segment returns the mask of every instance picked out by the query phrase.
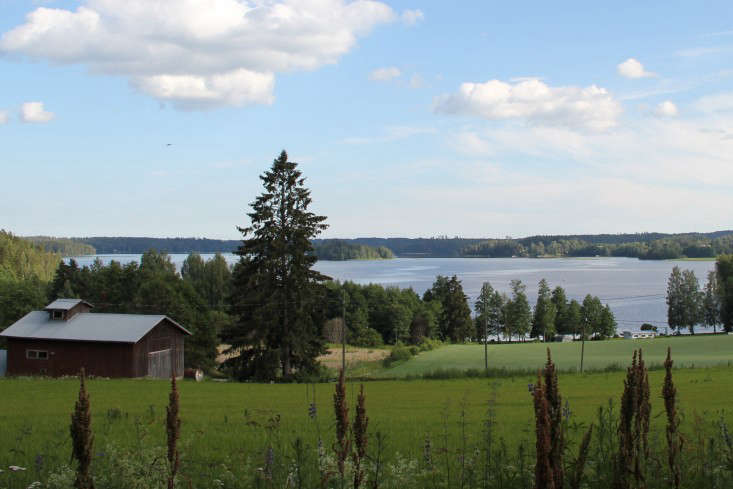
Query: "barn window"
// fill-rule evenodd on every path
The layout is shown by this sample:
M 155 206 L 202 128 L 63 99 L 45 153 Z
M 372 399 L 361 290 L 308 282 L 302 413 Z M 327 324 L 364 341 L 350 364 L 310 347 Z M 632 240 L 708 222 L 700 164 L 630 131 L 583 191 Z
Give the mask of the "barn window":
M 48 352 L 44 350 L 26 350 L 26 355 L 27 359 L 40 359 L 44 360 L 48 359 Z
M 63 311 L 57 310 L 53 310 L 52 313 L 52 318 L 55 320 L 59 320 L 63 319 Z

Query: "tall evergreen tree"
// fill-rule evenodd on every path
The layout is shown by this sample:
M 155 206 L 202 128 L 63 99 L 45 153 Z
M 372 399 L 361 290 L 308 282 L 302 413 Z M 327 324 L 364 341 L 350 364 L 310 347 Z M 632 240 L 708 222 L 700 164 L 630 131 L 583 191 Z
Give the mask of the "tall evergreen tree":
M 567 324 L 568 320 L 568 306 L 567 297 L 564 289 L 560 286 L 557 286 L 552 290 L 551 301 L 555 307 L 556 313 L 554 327 L 556 333 L 561 334 L 566 334 L 574 332 Z
M 533 316 L 532 325 L 531 336 L 536 338 L 542 335 L 544 341 L 555 335 L 555 322 L 557 314 L 557 309 L 552 301 L 552 293 L 546 279 L 542 278 L 538 285 L 538 294 Z
M 223 337 L 239 355 L 229 361 L 236 375 L 242 378 L 274 379 L 281 372 L 283 378 L 290 378 L 295 371 L 306 372 L 315 368 L 317 356 L 325 351 L 325 345 L 320 333 L 323 317 L 319 298 L 326 295 L 322 283 L 327 277 L 311 269 L 316 260 L 310 241 L 327 228 L 325 216 L 319 216 L 307 210 L 312 200 L 304 178 L 294 162 L 289 162 L 286 152 L 282 151 L 269 170 L 260 176 L 265 191 L 251 204 L 250 226 L 237 228 L 243 235 L 243 242 L 236 253 L 241 258 L 234 268 L 231 299 L 232 311 L 238 318 Z

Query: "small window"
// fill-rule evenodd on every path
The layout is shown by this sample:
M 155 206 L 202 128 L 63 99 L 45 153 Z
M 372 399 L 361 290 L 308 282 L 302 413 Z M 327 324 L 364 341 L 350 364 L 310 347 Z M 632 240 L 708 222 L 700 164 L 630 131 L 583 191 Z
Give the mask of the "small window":
M 53 312 L 52 310 L 52 318 L 55 320 L 59 320 L 63 319 L 63 311 L 58 310 L 54 310 Z
M 26 350 L 26 355 L 27 359 L 34 359 L 47 360 L 48 358 L 48 351 L 42 350 Z

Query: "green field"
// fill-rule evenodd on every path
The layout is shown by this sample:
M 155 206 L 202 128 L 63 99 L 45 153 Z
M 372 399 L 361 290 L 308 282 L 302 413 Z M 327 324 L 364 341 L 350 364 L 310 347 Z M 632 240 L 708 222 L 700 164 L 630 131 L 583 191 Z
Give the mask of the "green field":
M 251 464 L 262 460 L 267 445 L 287 453 L 299 436 L 313 453 L 319 432 L 329 452 L 333 438 L 332 384 L 315 385 L 317 422 L 307 416 L 308 405 L 313 399 L 313 385 L 225 383 L 208 381 L 202 383 L 184 382 L 180 384 L 183 472 L 194 481 L 193 487 L 213 487 L 204 483 L 220 476 L 221 472 L 255 471 Z M 420 459 L 427 435 L 437 447 L 444 443 L 450 452 L 461 447 L 461 411 L 465 413 L 466 438 L 470 447 L 480 437 L 489 399 L 495 397 L 495 436 L 504 438 L 511 450 L 523 441 L 528 448 L 533 446 L 534 427 L 532 401 L 527 384 L 535 380 L 527 375 L 501 379 L 463 379 L 444 381 L 374 381 L 365 384 L 372 451 L 377 430 L 386 436 L 384 453 L 388 460 L 394 460 L 398 453 L 405 457 Z M 70 450 L 68 433 L 69 417 L 77 394 L 78 382 L 74 379 L 2 379 L 0 383 L 0 436 L 7 442 L 0 444 L 0 466 L 20 465 L 29 469 L 24 472 L 0 474 L 17 482 L 6 487 L 25 487 L 34 480 L 42 480 L 56 467 L 68 463 Z M 150 380 L 93 380 L 89 382 L 98 467 L 110 462 L 105 454 L 127 451 L 129 457 L 141 457 L 154 446 L 159 460 L 163 453 L 165 408 L 169 386 L 167 382 Z M 729 409 L 733 387 L 733 367 L 678 369 L 675 374 L 682 412 L 688 425 L 696 411 L 706 423 L 718 421 L 724 409 Z M 580 429 L 594 419 L 599 406 L 606 405 L 611 397 L 617 404 L 623 385 L 623 372 L 560 375 L 560 388 L 572 411 L 571 421 Z M 660 390 L 664 371 L 652 371 L 650 375 L 654 425 L 658 430 L 662 425 Z M 349 384 L 348 397 L 353 410 L 357 384 Z M 433 353 L 438 355 L 460 350 L 446 348 Z M 541 345 L 521 345 L 516 350 L 534 346 L 542 353 Z M 580 431 L 572 431 L 570 435 L 576 439 Z
M 662 364 L 666 355 L 667 346 L 671 347 L 676 366 L 692 367 L 726 365 L 733 364 L 733 335 L 700 335 L 698 336 L 662 337 L 656 339 L 592 341 L 585 342 L 585 353 L 584 368 L 590 370 L 600 370 L 612 367 L 625 367 L 629 362 L 634 349 L 642 348 L 647 366 L 658 366 Z M 547 347 L 551 349 L 554 362 L 563 371 L 580 370 L 581 342 L 562 343 L 490 344 L 488 348 L 488 362 L 491 369 L 530 371 L 540 368 L 544 362 Z M 450 345 L 431 351 L 421 353 L 405 363 L 376 373 L 376 377 L 395 377 L 418 376 L 432 371 L 453 369 L 462 370 L 484 368 L 484 345 L 466 345 Z

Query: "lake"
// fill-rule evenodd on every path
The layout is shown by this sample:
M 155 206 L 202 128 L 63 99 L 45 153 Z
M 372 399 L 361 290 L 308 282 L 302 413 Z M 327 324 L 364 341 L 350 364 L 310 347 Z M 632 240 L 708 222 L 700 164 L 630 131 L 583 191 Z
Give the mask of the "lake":
M 335 279 L 363 284 L 372 283 L 412 289 L 421 294 L 431 286 L 437 275 L 458 276 L 472 304 L 479 293 L 483 283 L 487 281 L 500 291 L 508 293 L 510 280 L 519 279 L 526 284 L 531 305 L 535 303 L 538 283 L 544 277 L 553 289 L 557 284 L 564 288 L 569 299 L 582 300 L 587 293 L 599 296 L 604 304 L 609 303 L 618 323 L 618 331 L 637 330 L 644 321 L 662 327 L 667 326 L 665 301 L 667 280 L 674 266 L 694 270 L 702 289 L 709 271 L 715 268 L 715 261 L 644 261 L 631 258 L 605 258 L 550 258 L 544 259 L 522 258 L 398 258 L 390 260 L 358 261 L 320 261 L 314 266 L 317 270 Z M 140 254 L 120 254 L 116 255 L 92 255 L 73 258 L 82 266 L 90 264 L 99 257 L 105 264 L 113 260 L 123 263 L 140 260 Z M 171 254 L 171 259 L 179 269 L 187 254 Z M 223 254 L 229 263 L 235 263 L 237 258 L 234 254 Z M 214 254 L 201 254 L 204 259 L 212 258 Z

